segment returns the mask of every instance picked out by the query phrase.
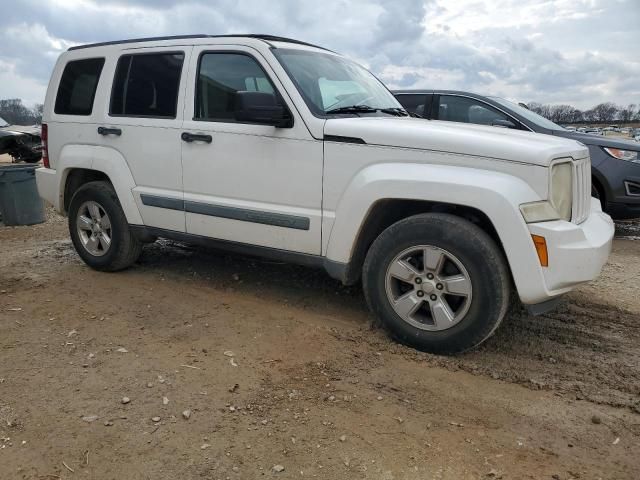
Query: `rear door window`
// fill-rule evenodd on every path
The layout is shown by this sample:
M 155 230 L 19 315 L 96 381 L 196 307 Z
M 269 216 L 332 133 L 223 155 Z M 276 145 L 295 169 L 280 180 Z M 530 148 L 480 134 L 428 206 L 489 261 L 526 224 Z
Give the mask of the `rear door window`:
M 164 118 L 176 118 L 180 80 L 184 58 L 184 53 L 180 52 L 126 55 L 121 56 L 117 65 L 113 86 L 110 104 L 110 116 Z
M 62 75 L 56 98 L 54 111 L 56 114 L 90 116 L 91 115 L 97 87 L 101 72 L 105 62 L 104 58 L 92 58 L 79 60 L 71 61 L 66 65 Z

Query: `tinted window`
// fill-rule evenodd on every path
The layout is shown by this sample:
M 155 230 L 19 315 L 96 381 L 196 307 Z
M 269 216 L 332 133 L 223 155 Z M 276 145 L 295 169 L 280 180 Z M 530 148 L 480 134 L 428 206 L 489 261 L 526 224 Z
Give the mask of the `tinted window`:
M 172 118 L 176 117 L 180 79 L 184 57 L 183 53 L 156 53 L 152 54 L 126 55 L 120 57 L 116 70 L 110 106 L 110 114 L 124 116 Z
M 87 116 L 91 114 L 97 86 L 104 63 L 104 58 L 94 58 L 74 61 L 69 62 L 64 69 L 58 90 L 54 110 L 56 114 L 79 115 L 83 115 Z
M 419 95 L 413 94 L 398 94 L 396 97 L 398 100 L 406 110 L 412 113 L 415 113 L 421 116 L 426 116 L 426 100 L 427 96 L 423 94 Z
M 195 113 L 195 118 L 205 120 L 235 120 L 235 108 L 236 92 L 241 91 L 254 91 L 275 94 L 275 90 L 266 74 L 256 60 L 249 56 L 241 54 L 213 53 L 208 53 L 201 56 L 197 81 Z
M 488 125 L 492 125 L 495 120 L 503 120 L 512 121 L 508 116 L 481 101 L 465 97 L 441 95 L 439 104 L 438 119 L 441 120 Z

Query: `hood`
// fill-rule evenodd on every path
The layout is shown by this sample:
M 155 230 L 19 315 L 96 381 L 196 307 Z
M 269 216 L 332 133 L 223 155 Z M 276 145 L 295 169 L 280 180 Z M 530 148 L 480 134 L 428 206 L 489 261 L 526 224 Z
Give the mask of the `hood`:
M 13 125 L 1 128 L 0 129 L 1 131 L 14 133 L 15 134 L 27 134 L 39 136 L 41 135 L 41 131 L 40 127 L 36 126 L 24 126 Z
M 623 149 L 640 150 L 640 144 L 636 142 L 619 138 L 602 136 L 568 131 L 558 131 L 553 132 L 554 135 L 573 139 L 579 141 L 583 144 L 602 147 L 607 147 Z
M 588 149 L 575 141 L 563 138 L 497 127 L 403 117 L 348 117 L 350 118 L 328 119 L 325 124 L 324 135 L 361 138 L 367 144 L 438 151 L 490 158 L 546 166 L 554 159 L 568 156 L 578 159 L 588 157 Z
M 19 134 L 17 134 L 13 132 L 0 129 L 0 138 L 13 137 L 14 137 Z

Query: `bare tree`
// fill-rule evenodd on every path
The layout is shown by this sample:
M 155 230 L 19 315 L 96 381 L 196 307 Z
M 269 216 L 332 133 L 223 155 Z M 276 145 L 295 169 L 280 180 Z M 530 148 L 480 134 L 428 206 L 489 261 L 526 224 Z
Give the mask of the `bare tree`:
M 41 123 L 42 121 L 43 112 L 44 108 L 44 104 L 37 103 L 34 107 L 32 111 L 34 116 L 35 122 L 36 123 Z
M 32 110 L 23 104 L 21 99 L 6 99 L 4 100 L 0 100 L 0 116 L 10 124 L 19 125 L 29 125 L 41 122 L 43 107 L 41 104 L 37 104 Z
M 636 118 L 638 114 L 638 110 L 636 104 L 630 104 L 627 106 L 619 109 L 619 117 L 620 121 L 627 123 L 632 121 Z
M 615 120 L 618 114 L 618 107 L 614 104 L 610 102 L 607 102 L 596 105 L 593 109 L 594 120 L 601 123 L 609 123 Z
M 575 122 L 580 121 L 582 116 L 582 112 L 578 110 L 574 107 L 570 105 L 556 105 L 552 106 L 549 106 L 549 119 L 557 123 L 571 123 Z

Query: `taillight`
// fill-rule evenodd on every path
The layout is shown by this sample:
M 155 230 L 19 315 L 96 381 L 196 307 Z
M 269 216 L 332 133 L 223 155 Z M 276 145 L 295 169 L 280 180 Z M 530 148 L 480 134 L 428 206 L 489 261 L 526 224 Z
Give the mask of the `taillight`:
M 41 124 L 41 134 L 42 152 L 42 156 L 43 166 L 46 168 L 50 168 L 49 158 L 48 151 L 48 128 L 47 124 Z

